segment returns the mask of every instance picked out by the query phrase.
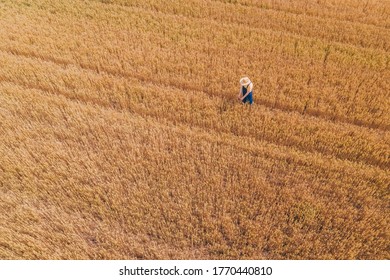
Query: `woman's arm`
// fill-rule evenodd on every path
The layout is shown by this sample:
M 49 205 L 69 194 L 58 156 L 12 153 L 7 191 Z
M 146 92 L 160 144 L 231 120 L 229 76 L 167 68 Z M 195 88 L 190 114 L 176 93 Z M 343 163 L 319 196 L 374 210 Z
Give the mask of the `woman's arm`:
M 249 92 L 252 92 L 253 88 L 253 83 L 251 82 L 249 86 Z

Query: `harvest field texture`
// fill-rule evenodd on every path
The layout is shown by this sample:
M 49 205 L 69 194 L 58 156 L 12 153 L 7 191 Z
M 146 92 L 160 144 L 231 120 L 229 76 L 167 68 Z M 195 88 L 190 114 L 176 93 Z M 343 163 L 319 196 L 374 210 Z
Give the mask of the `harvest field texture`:
M 390 259 L 390 1 L 385 0 L 89 0 L 0 0 L 0 259 Z M 247 75 L 254 84 L 254 105 L 241 104 L 237 99 L 240 79 Z

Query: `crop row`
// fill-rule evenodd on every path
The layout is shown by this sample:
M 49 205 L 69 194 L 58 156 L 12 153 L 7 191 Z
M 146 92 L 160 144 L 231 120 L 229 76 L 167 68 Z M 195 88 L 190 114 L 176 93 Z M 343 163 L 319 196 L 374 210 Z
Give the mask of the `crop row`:
M 309 15 L 324 18 L 351 22 L 356 24 L 356 22 L 379 27 L 386 28 L 390 26 L 389 16 L 390 6 L 388 1 L 374 0 L 367 1 L 351 0 L 344 0 L 335 2 L 327 0 L 319 1 L 296 0 L 287 2 L 283 0 L 265 0 L 260 2 L 255 0 L 213 0 L 216 1 L 226 3 L 239 4 L 246 6 L 264 9 L 270 9 L 288 13 Z
M 184 16 L 197 19 L 211 19 L 222 23 L 249 26 L 256 28 L 268 29 L 316 38 L 320 38 L 326 41 L 345 43 L 363 47 L 374 48 L 386 50 L 390 50 L 390 42 L 388 39 L 390 35 L 388 30 L 360 24 L 353 23 L 339 22 L 332 19 L 324 19 L 303 15 L 281 13 L 277 11 L 264 9 L 257 9 L 252 7 L 232 5 L 226 5 L 220 2 L 199 0 L 185 1 L 150 1 L 126 1 L 119 0 L 108 2 L 112 4 L 119 4 L 128 7 L 138 7 L 158 12 Z M 183 2 L 186 2 L 185 6 Z

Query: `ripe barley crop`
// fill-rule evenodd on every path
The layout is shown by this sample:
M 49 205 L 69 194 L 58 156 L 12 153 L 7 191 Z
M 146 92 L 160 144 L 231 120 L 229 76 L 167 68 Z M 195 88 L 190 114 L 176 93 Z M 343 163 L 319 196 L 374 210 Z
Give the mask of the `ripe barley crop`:
M 167 0 L 11 1 L 0 1 L 0 253 L 0 259 L 305 259 L 384 259 L 390 257 L 388 250 L 389 235 L 390 95 L 390 4 L 386 1 L 336 1 Z M 235 102 L 239 78 L 247 74 L 254 82 L 255 105 L 249 108 Z

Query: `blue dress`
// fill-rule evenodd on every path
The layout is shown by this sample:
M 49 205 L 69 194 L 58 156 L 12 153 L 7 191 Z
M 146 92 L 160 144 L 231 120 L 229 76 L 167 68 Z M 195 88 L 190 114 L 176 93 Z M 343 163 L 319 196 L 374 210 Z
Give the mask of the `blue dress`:
M 252 105 L 253 101 L 253 91 L 252 91 L 241 101 L 244 103 L 250 102 L 248 103 Z M 242 91 L 243 97 L 247 92 L 247 88 L 243 86 L 242 87 Z

